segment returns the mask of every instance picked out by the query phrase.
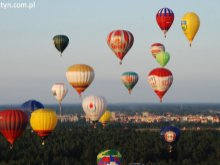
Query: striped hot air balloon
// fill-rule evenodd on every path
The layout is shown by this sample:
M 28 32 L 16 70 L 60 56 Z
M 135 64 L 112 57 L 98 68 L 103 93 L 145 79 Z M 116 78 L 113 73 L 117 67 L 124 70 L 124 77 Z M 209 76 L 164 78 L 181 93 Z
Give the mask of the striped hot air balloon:
M 122 155 L 120 154 L 121 153 L 115 150 L 111 149 L 110 150 L 106 150 L 101 152 L 97 155 L 97 164 L 100 165 L 122 165 L 123 159 L 122 160 Z
M 148 82 L 153 89 L 154 91 L 160 99 L 160 102 L 162 102 L 162 99 L 165 94 L 168 90 L 172 84 L 173 80 L 173 76 L 171 72 L 167 69 L 163 68 L 157 68 L 155 69 L 154 69 L 149 73 L 148 78 Z
M 61 103 L 64 98 L 66 95 L 68 91 L 68 90 L 64 83 L 55 83 L 52 87 L 52 93 L 56 99 L 59 103 L 60 111 L 60 116 L 61 118 L 61 113 L 62 107 Z
M 26 127 L 28 122 L 28 118 L 26 114 L 26 113 L 21 110 L 3 110 L 1 111 L 0 112 L 0 131 L 2 134 L 7 140 L 11 145 L 11 149 L 12 148 L 14 143 L 17 138 L 21 136 Z
M 138 81 L 139 78 L 137 73 L 133 72 L 125 72 L 124 74 L 123 72 L 121 79 L 126 88 L 128 89 L 129 93 L 130 95 L 131 93 L 131 91 Z
M 156 55 L 161 52 L 165 51 L 165 46 L 163 44 L 159 43 L 155 43 L 151 45 L 151 49 L 150 50 L 153 57 L 156 58 Z
M 132 47 L 134 40 L 134 38 L 131 32 L 124 30 L 117 30 L 110 32 L 108 36 L 107 37 L 107 43 L 108 45 L 119 59 L 120 59 L 120 64 L 122 64 L 122 61 L 124 57 L 130 49 Z
M 44 145 L 44 141 L 47 136 L 52 133 L 52 132 L 56 126 L 57 122 L 57 117 L 55 111 L 51 109 L 39 109 L 31 113 L 30 123 L 32 128 L 34 132 L 36 132 L 39 137 L 41 137 L 42 141 L 42 145 Z
M 168 8 L 163 8 L 159 10 L 156 15 L 156 20 L 159 26 L 163 32 L 165 37 L 166 37 L 166 34 L 167 32 L 170 28 L 174 20 L 174 14 L 172 10 Z
M 83 109 L 85 113 L 93 123 L 94 124 L 94 128 L 96 128 L 96 124 L 105 111 L 105 110 L 107 106 L 107 102 L 105 98 L 101 96 L 90 95 L 92 96 L 87 96 L 87 97 L 83 99 L 82 104 Z
M 93 68 L 91 66 L 83 64 L 75 64 L 77 65 L 73 65 L 68 68 L 66 74 L 67 79 L 71 86 L 77 91 L 81 98 L 81 93 L 84 92 L 87 87 L 91 84 L 94 79 L 95 74 Z
M 69 38 L 65 35 L 57 35 L 53 37 L 54 46 L 55 46 L 57 50 L 61 53 L 60 55 L 61 57 L 64 50 L 65 50 L 69 43 Z

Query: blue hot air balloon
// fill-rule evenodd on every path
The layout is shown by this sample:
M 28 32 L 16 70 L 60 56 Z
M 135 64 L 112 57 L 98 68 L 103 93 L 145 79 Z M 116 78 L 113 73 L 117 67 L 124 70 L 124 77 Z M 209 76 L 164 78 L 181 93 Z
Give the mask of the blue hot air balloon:
M 166 126 L 161 128 L 160 135 L 163 141 L 167 143 L 169 146 L 169 152 L 172 152 L 172 145 L 176 143 L 178 140 L 180 136 L 180 129 L 174 126 Z
M 41 102 L 34 100 L 29 100 L 25 102 L 21 105 L 21 110 L 27 113 L 27 114 L 30 118 L 30 115 L 34 110 L 44 108 L 44 106 Z

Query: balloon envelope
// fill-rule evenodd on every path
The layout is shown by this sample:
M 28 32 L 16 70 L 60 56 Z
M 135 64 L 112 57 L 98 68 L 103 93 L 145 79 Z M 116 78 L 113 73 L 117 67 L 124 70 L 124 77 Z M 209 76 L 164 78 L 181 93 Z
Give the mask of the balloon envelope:
M 133 72 L 124 72 L 122 75 L 121 79 L 125 87 L 128 89 L 130 95 L 132 88 L 133 90 L 133 87 L 137 84 L 139 77 L 137 73 Z
M 31 113 L 30 123 L 32 128 L 33 129 L 35 133 L 36 132 L 39 137 L 44 138 L 48 136 L 54 129 L 56 127 L 57 121 L 57 117 L 55 111 L 51 109 L 39 109 Z
M 123 59 L 132 46 L 134 41 L 134 37 L 133 37 L 132 33 L 126 30 L 117 30 L 110 32 L 108 36 L 107 37 L 107 43 L 110 48 L 120 60 L 120 64 L 121 64 Z
M 82 104 L 83 109 L 85 113 L 89 118 L 91 121 L 96 122 L 98 121 L 105 111 L 105 110 L 107 106 L 107 102 L 105 98 L 101 96 L 100 96 L 90 95 L 92 96 L 87 96 L 87 97 L 83 99 Z
M 190 47 L 193 40 L 199 29 L 200 25 L 200 21 L 199 17 L 196 13 L 192 12 L 189 12 L 187 13 L 182 17 L 181 24 L 182 29 L 184 33 L 184 34 L 189 41 L 190 43 Z
M 95 75 L 93 68 L 91 66 L 83 64 L 76 64 L 71 66 L 67 69 L 66 74 L 67 79 L 70 84 L 78 93 L 81 97 L 81 93 L 85 91 L 86 87 L 87 89 L 90 84 L 91 84 L 94 79 Z
M 174 20 L 174 14 L 172 10 L 168 8 L 163 8 L 159 10 L 156 15 L 156 20 L 159 26 L 163 32 L 165 37 L 166 37 L 166 34 L 167 32 L 170 28 Z
M 57 35 L 53 37 L 53 38 L 54 45 L 58 51 L 61 52 L 61 56 L 63 52 L 68 45 L 69 43 L 69 38 L 65 35 Z
M 122 156 L 118 151 L 111 149 L 110 150 L 106 150 L 101 152 L 97 155 L 97 164 L 100 165 L 122 165 L 123 159 L 122 160 Z
M 10 110 L 4 110 L 0 111 L 0 130 L 2 134 L 7 140 L 11 145 L 13 145 L 15 140 L 22 135 L 22 134 L 26 127 L 28 122 L 28 118 L 26 114 L 26 113 L 21 110 L 12 110 L 8 109 Z
M 164 126 L 166 127 L 162 127 L 160 133 L 160 135 L 163 141 L 169 144 L 173 144 L 177 142 L 180 136 L 180 131 L 177 127 L 171 126 Z
M 44 108 L 44 105 L 40 102 L 36 100 L 29 100 L 25 102 L 21 105 L 21 110 L 22 110 L 27 113 L 28 117 L 30 117 L 30 115 L 34 110 Z
M 104 126 L 108 123 L 110 122 L 111 116 L 111 112 L 108 110 L 106 110 L 99 120 L 99 123 L 100 121 L 103 125 Z
M 51 90 L 53 95 L 60 104 L 66 95 L 68 91 L 68 90 L 65 84 L 63 83 L 56 83 L 53 85 Z
M 173 80 L 173 77 L 171 71 L 167 70 L 169 69 L 161 68 L 155 68 L 157 69 L 153 69 L 148 75 L 148 82 L 154 91 L 160 99 L 160 102 L 162 102 L 162 99 L 165 94 L 168 90 L 172 84 Z
M 161 52 L 165 52 L 165 46 L 163 44 L 159 43 L 155 43 L 151 45 L 151 50 L 150 50 L 153 57 L 156 58 L 156 55 Z
M 162 67 L 167 66 L 165 65 L 169 62 L 170 58 L 170 54 L 167 52 L 161 52 L 156 55 L 156 60 L 161 66 Z

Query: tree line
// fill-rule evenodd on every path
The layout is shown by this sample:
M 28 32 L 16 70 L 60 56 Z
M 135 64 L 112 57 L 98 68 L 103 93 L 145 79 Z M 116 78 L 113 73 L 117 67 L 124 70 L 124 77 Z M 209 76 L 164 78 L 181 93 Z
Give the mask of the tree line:
M 124 160 L 124 165 L 127 165 L 132 162 L 153 165 L 179 165 L 200 164 L 204 165 L 209 164 L 216 165 L 220 164 L 220 131 L 183 131 L 178 142 L 173 147 L 172 153 L 169 152 L 169 146 L 161 140 L 159 132 L 147 131 L 137 131 L 138 125 L 135 126 L 130 124 L 125 125 L 123 124 L 113 124 L 104 129 L 100 125 L 95 129 L 89 124 L 82 121 L 77 123 L 58 123 L 57 127 L 51 135 L 46 139 L 44 147 L 41 144 L 41 139 L 29 129 L 25 130 L 24 134 L 16 141 L 12 150 L 10 149 L 9 144 L 3 136 L 0 136 L 0 164 L 4 165 L 9 164 L 15 165 L 19 164 L 42 165 L 59 164 L 66 165 L 72 164 L 77 165 L 96 165 L 96 158 L 99 152 L 108 149 L 116 149 L 121 153 Z

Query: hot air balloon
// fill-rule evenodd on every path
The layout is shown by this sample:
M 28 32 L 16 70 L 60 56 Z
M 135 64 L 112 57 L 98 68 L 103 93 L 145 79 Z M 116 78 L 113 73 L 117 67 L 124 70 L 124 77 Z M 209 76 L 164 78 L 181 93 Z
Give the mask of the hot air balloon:
M 123 72 L 121 79 L 126 88 L 128 89 L 129 93 L 130 95 L 131 93 L 131 91 L 138 81 L 139 78 L 137 73 L 133 72 L 125 72 L 124 74 Z
M 160 102 L 162 102 L 162 99 L 165 94 L 168 90 L 172 84 L 173 80 L 173 77 L 171 71 L 167 70 L 169 69 L 161 68 L 158 68 L 154 69 L 149 73 L 148 78 L 148 82 L 160 99 Z
M 93 68 L 91 66 L 83 64 L 77 64 L 69 67 L 66 73 L 66 75 L 67 79 L 70 84 L 78 93 L 81 98 L 81 93 L 91 84 L 94 79 L 95 74 Z
M 35 110 L 38 109 L 44 108 L 44 105 L 40 102 L 36 100 L 29 100 L 25 102 L 21 105 L 21 110 L 27 113 L 29 119 L 31 113 Z
M 57 117 L 55 111 L 51 109 L 39 109 L 32 112 L 30 120 L 30 123 L 32 128 L 42 140 L 42 145 L 44 145 L 44 141 L 47 136 L 52 133 L 52 132 L 56 126 L 57 122 Z
M 182 17 L 181 24 L 182 29 L 186 37 L 189 41 L 190 43 L 190 47 L 195 36 L 199 29 L 200 25 L 200 21 L 199 17 L 196 13 L 192 12 L 189 12 L 187 13 Z
M 107 37 L 107 43 L 110 48 L 120 60 L 120 64 L 122 64 L 122 61 L 124 57 L 125 56 L 132 46 L 134 41 L 134 38 L 131 32 L 124 30 L 116 30 L 111 32 L 110 32 L 108 36 Z
M 163 141 L 167 143 L 169 146 L 169 152 L 172 152 L 172 145 L 176 143 L 178 140 L 180 136 L 180 131 L 177 127 L 171 126 L 164 126 L 166 127 L 162 127 L 160 133 L 160 135 Z
M 156 58 L 156 54 L 161 53 L 159 52 L 164 52 L 165 50 L 165 46 L 163 44 L 159 43 L 155 43 L 151 45 L 151 53 L 154 58 Z
M 69 42 L 69 38 L 65 35 L 57 35 L 53 37 L 54 46 L 55 46 L 57 50 L 61 53 L 60 56 L 62 56 L 62 54 L 66 47 L 68 46 Z
M 14 143 L 17 138 L 21 136 L 26 127 L 28 122 L 28 118 L 26 113 L 21 110 L 12 110 L 8 109 L 10 110 L 4 110 L 0 111 L 0 131 L 4 137 L 5 137 L 10 144 L 11 145 L 10 148 L 12 149 Z
M 97 164 L 100 165 L 122 165 L 123 162 L 122 155 L 120 154 L 121 153 L 115 150 L 111 149 L 110 150 L 106 150 L 101 152 L 97 155 Z
M 170 58 L 170 54 L 167 52 L 161 52 L 156 55 L 156 60 L 161 66 L 162 67 L 163 67 L 169 62 Z
M 94 128 L 96 128 L 96 124 L 105 111 L 106 107 L 107 107 L 107 103 L 105 98 L 101 96 L 97 96 L 91 95 L 92 96 L 87 96 L 87 97 L 83 99 L 82 104 L 83 109 L 88 118 L 93 122 Z
M 174 20 L 174 14 L 172 10 L 168 8 L 163 8 L 159 10 L 156 15 L 156 20 L 159 26 L 163 32 L 165 37 L 166 37 L 166 34 L 167 32 L 170 28 Z
M 62 107 L 61 103 L 64 98 L 66 95 L 68 91 L 68 90 L 64 83 L 55 83 L 52 87 L 52 93 L 56 99 L 59 103 L 60 113 L 60 118 L 62 114 L 61 113 Z
M 109 122 L 110 122 L 111 116 L 111 112 L 107 110 L 106 110 L 99 120 L 99 122 L 101 122 L 103 126 L 104 129 Z

